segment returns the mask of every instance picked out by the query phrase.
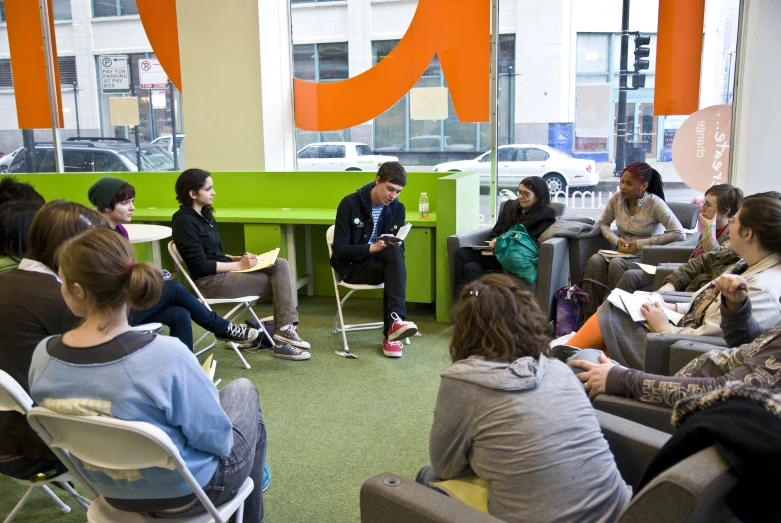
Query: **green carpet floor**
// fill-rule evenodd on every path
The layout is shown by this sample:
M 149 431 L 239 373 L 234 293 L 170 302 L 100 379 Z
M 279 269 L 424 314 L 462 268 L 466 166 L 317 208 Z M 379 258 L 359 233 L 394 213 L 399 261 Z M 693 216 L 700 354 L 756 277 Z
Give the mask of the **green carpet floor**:
M 427 460 L 428 438 L 440 375 L 448 365 L 449 325 L 435 323 L 433 309 L 428 306 L 411 306 L 407 316 L 417 323 L 423 335 L 404 347 L 404 356 L 400 359 L 385 358 L 381 350 L 381 332 L 377 330 L 348 333 L 348 344 L 359 359 L 344 359 L 333 353 L 342 349 L 341 335 L 330 335 L 335 311 L 333 298 L 304 297 L 299 301 L 300 335 L 312 344 L 312 359 L 302 362 L 274 359 L 268 351 L 244 355 L 253 368 L 245 370 L 233 352 L 220 343 L 213 352 L 218 363 L 216 377 L 223 380 L 220 387 L 239 377 L 249 378 L 258 387 L 268 434 L 267 463 L 272 467 L 272 484 L 265 496 L 267 523 L 359 522 L 359 490 L 364 481 L 374 475 L 390 470 L 411 478 Z M 69 515 L 62 515 L 44 494 L 37 494 L 14 521 L 19 522 L 86 522 L 85 512 L 65 496 L 60 497 L 74 508 Z M 381 301 L 351 298 L 344 313 L 350 323 L 377 321 L 381 316 Z M 0 476 L 0 519 L 4 518 L 26 490 L 7 478 Z M 255 308 L 260 316 L 271 315 L 268 304 Z

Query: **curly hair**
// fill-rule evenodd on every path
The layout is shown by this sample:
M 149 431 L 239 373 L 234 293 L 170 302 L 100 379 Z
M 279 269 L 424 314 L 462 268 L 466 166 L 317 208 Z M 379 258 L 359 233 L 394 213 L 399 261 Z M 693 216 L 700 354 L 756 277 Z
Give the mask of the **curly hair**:
M 452 314 L 454 329 L 450 345 L 450 355 L 453 363 L 472 356 L 480 356 L 490 361 L 511 362 L 526 356 L 537 357 L 548 354 L 548 340 L 544 332 L 546 322 L 532 294 L 517 287 L 514 281 L 506 275 L 499 273 L 491 273 L 464 286 Z

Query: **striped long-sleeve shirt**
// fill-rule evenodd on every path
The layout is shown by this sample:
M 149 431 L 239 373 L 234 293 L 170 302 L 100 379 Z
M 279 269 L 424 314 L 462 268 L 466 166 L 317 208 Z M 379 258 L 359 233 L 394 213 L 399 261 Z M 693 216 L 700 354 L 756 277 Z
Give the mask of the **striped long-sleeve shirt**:
M 635 241 L 639 250 L 648 245 L 662 245 L 686 239 L 682 225 L 663 200 L 655 195 L 647 192 L 638 202 L 636 211 L 634 215 L 630 215 L 627 201 L 618 192 L 611 197 L 599 220 L 602 235 L 615 246 L 620 238 L 628 242 Z M 611 229 L 611 224 L 615 221 L 620 235 L 615 234 Z

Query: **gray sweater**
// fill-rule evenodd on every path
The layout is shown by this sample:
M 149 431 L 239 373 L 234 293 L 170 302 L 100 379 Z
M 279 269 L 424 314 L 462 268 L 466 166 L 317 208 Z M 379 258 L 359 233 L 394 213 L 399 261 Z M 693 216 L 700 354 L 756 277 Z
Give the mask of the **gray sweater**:
M 581 383 L 566 365 L 543 356 L 538 359 L 524 357 L 511 363 L 491 362 L 474 356 L 450 366 L 442 376 L 430 439 L 430 457 L 434 473 L 441 479 L 460 477 L 469 466 L 479 478 L 489 481 L 488 513 L 506 522 L 608 522 L 616 520 L 622 509 L 630 501 L 631 492 L 621 477 Z

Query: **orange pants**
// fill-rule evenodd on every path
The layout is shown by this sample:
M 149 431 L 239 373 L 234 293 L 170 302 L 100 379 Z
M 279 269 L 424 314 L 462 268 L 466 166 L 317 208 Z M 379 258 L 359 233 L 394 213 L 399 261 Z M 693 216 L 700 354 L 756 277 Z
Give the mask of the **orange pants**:
M 582 349 L 591 348 L 604 350 L 607 354 L 605 343 L 600 328 L 597 314 L 595 312 L 566 344 L 570 346 Z

